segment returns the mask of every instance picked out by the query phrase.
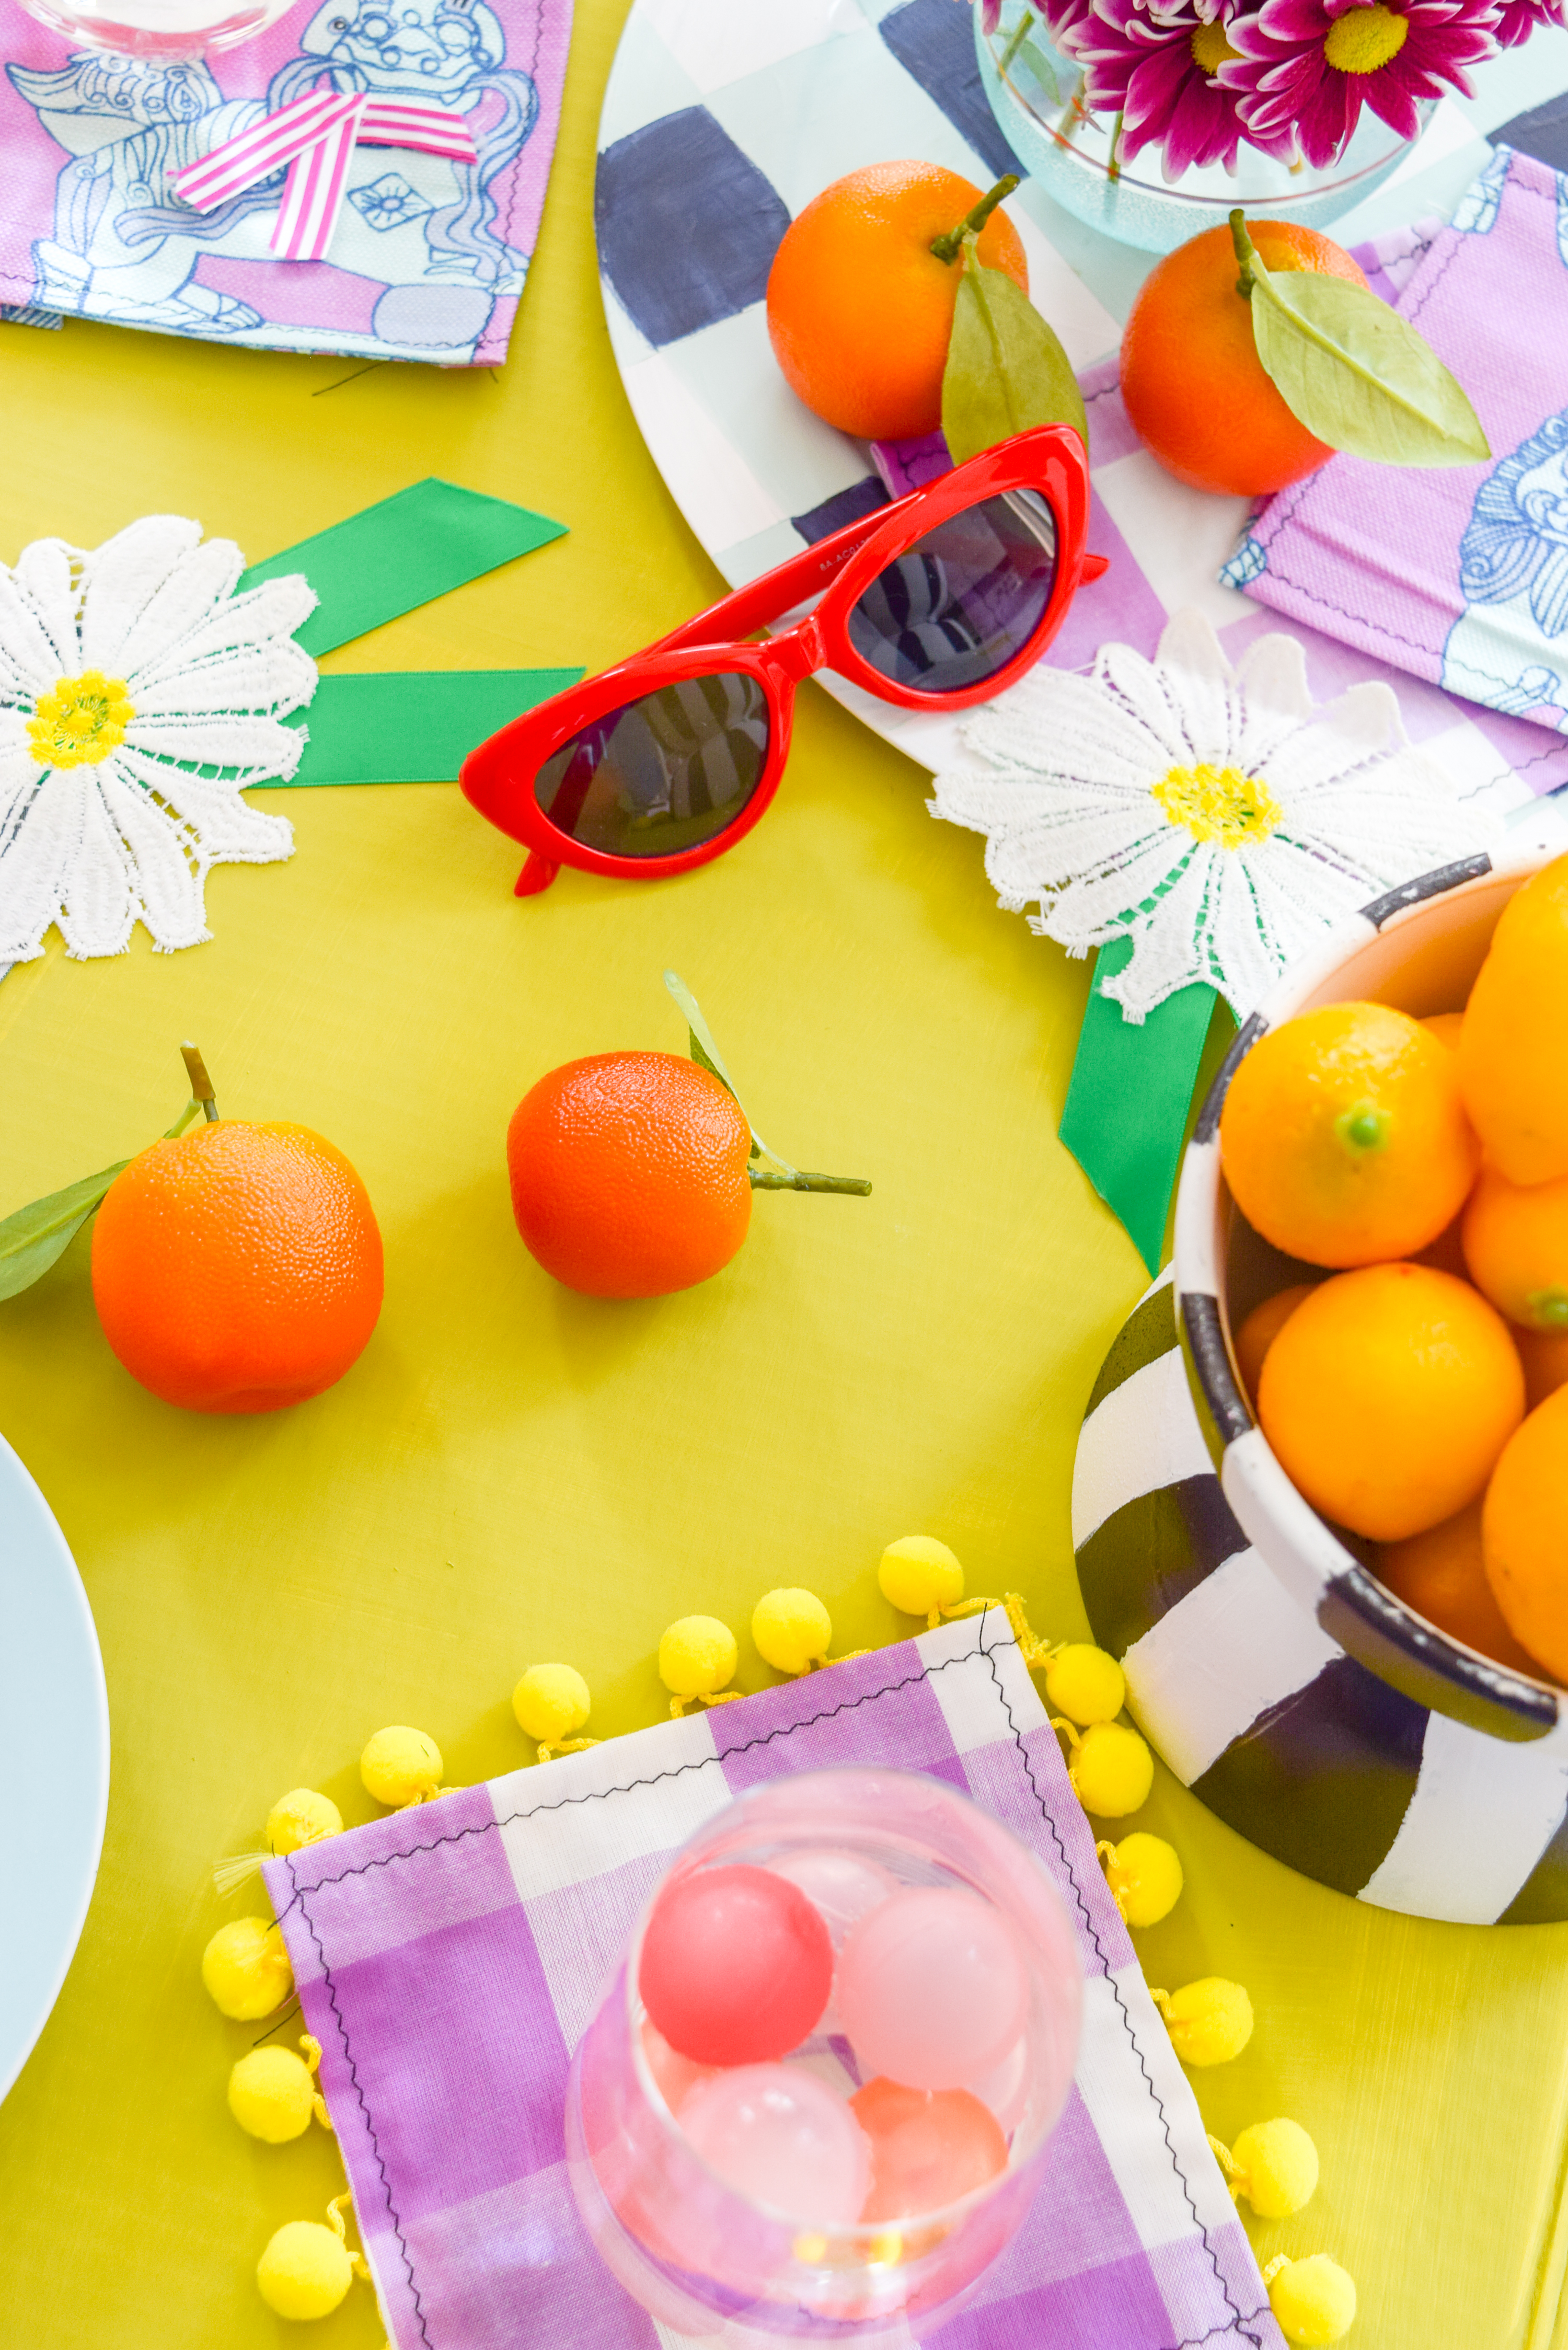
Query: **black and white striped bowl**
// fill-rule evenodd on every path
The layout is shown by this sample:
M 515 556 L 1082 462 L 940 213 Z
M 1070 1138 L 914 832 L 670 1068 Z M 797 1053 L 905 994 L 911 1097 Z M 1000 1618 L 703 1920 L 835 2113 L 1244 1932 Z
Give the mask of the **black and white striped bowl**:
M 1177 1211 L 1175 1263 L 1126 1323 L 1096 1381 L 1079 1440 L 1074 1484 L 1074 1536 L 1083 1595 L 1097 1638 L 1125 1662 L 1131 1710 L 1176 1775 L 1250 1840 L 1317 1880 L 1380 1907 L 1469 1923 L 1568 1919 L 1568 1711 L 1558 1690 L 1495 1664 L 1436 1628 L 1387 1591 L 1293 1486 L 1253 1419 L 1233 1358 L 1232 1330 L 1258 1301 L 1294 1279 L 1322 1276 L 1272 1250 L 1235 1212 L 1220 1173 L 1217 1128 L 1227 1088 L 1242 1057 L 1266 1029 L 1320 1003 L 1373 997 L 1420 1015 L 1462 1004 L 1503 906 L 1523 879 L 1557 851 L 1536 846 L 1505 862 L 1482 856 L 1416 879 L 1336 929 L 1320 954 L 1293 967 L 1240 1032 L 1205 1103 L 1184 1163 Z

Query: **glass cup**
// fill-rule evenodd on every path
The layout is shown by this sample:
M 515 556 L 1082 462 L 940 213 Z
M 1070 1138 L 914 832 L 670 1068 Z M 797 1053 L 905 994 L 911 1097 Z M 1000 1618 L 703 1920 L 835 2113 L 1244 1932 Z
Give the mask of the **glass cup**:
M 572 2060 L 565 2119 L 568 2173 L 579 2211 L 599 2254 L 627 2291 L 665 2325 L 739 2350 L 789 2340 L 908 2344 L 909 2321 L 949 2314 L 1013 2235 L 1032 2202 L 1047 2142 L 1071 2086 L 1079 2032 L 1083 1974 L 1074 1932 L 1058 1895 L 1032 1854 L 1005 1828 L 941 1781 L 910 1773 L 849 1768 L 779 1780 L 741 1797 L 688 1842 L 667 1877 L 737 1862 L 777 1869 L 815 1897 L 837 1950 L 864 1903 L 908 1887 L 967 1887 L 1001 1915 L 1025 1970 L 1026 2001 L 1017 2043 L 973 2092 L 992 2111 L 1007 2142 L 1007 2167 L 987 2184 L 940 2208 L 844 2225 L 786 2215 L 746 2196 L 709 2168 L 682 2132 L 650 2067 L 638 1983 L 642 1943 L 653 1901 L 644 1909 L 623 1962 Z M 836 1992 L 816 2033 L 788 2057 L 847 2093 L 860 2084 L 855 2057 L 836 2014 Z M 847 1880 L 852 1898 L 837 1903 L 834 1887 Z
M 127 56 L 159 64 L 175 64 L 234 47 L 261 33 L 297 5 L 297 0 L 105 0 L 100 7 L 89 0 L 21 0 L 26 11 L 69 41 L 73 47 Z

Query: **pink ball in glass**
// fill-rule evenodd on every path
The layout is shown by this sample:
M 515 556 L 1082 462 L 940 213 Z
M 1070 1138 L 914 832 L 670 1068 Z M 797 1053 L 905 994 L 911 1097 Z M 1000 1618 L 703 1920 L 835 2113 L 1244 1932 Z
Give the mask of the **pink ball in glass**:
M 672 2049 L 701 2065 L 753 2065 L 783 2055 L 812 2033 L 826 2007 L 833 1982 L 833 1950 L 826 1923 L 799 1888 L 767 1868 L 738 1864 L 687 1872 L 667 1882 L 655 1902 L 643 1937 L 638 1988 L 649 2018 Z
M 935 2090 L 966 2088 L 983 2077 L 1006 2056 L 1024 2021 L 1028 1988 L 1023 1960 L 999 1912 L 976 1893 L 960 1887 L 903 1889 L 867 1914 L 851 1931 L 839 1956 L 836 1989 L 837 2007 L 864 2071 L 914 2088 Z
M 714 2077 L 715 2068 L 697 2064 L 671 2048 L 647 2016 L 642 2021 L 640 2035 L 644 2054 L 657 2088 L 672 2116 L 678 2114 L 686 2095 L 699 2082 Z
M 769 1869 L 794 1883 L 824 1916 L 835 1950 L 841 1947 L 850 1929 L 868 1911 L 899 1889 L 899 1881 L 887 1867 L 848 1851 L 826 1846 L 805 1847 L 781 1855 L 768 1863 Z
M 704 2162 L 732 2189 L 798 2222 L 844 2226 L 859 2218 L 871 2181 L 871 2147 L 847 2104 L 814 2074 L 799 2065 L 750 2064 L 717 2074 L 693 2087 L 682 2104 L 679 2126 Z
M 872 2143 L 874 2186 L 861 2215 L 867 2223 L 885 2222 L 933 2212 L 983 2186 L 1006 2169 L 1008 2145 L 996 2118 L 976 2096 L 965 2090 L 928 2091 L 907 2088 L 880 2076 L 866 2085 L 850 2101 L 852 2110 Z

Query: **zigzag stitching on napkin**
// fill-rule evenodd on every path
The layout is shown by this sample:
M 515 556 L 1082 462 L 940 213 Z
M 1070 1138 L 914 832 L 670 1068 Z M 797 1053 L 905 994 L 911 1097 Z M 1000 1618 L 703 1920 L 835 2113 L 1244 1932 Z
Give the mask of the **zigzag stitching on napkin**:
M 428 2350 L 432 2350 L 420 2293 L 400 2221 L 392 2202 L 384 2160 L 352 2054 L 331 1971 L 317 1930 L 301 1897 L 296 1894 L 304 1918 L 317 1950 L 350 2080 L 362 2113 L 382 2187 L 385 2202 L 408 2278 L 421 2337 Z
M 896 1693 L 981 1656 L 987 1662 L 1028 1782 L 1059 1855 L 1161 2123 L 1174 2169 L 1226 2304 L 1233 2313 L 1232 2324 L 1183 2342 L 1166 2345 L 1166 2350 L 1203 2350 L 1208 2343 L 1241 2337 L 1262 2350 L 1262 2336 L 1246 2330 L 1262 2309 L 1244 2316 L 1232 2298 L 1177 2155 L 1167 2116 L 1063 1841 L 1033 1773 L 1029 1755 L 991 1650 L 984 1643 L 985 1615 L 981 1617 L 974 1648 L 876 1690 L 726 1749 L 724 1755 L 700 1758 L 617 1787 L 591 1791 L 455 1830 L 400 1853 L 381 1856 L 316 1881 L 312 1892 L 403 1859 L 410 1859 L 520 1821 L 659 1784 L 736 1754 L 746 1753 Z M 280 1918 L 297 1906 L 315 1945 L 348 2073 L 375 2157 L 386 2209 L 409 2280 L 422 2341 L 433 2350 L 404 2233 L 393 2202 L 379 2145 L 352 2054 L 331 1969 L 306 1902 L 306 1889 L 296 1887 Z
M 1023 1736 L 1018 1730 L 1004 1684 L 993 1660 L 993 1652 L 984 1645 L 982 1616 L 979 1652 L 986 1660 L 1015 1742 L 1023 1767 L 1075 1893 L 1086 1931 L 1102 1963 L 1127 2036 L 1158 2115 L 1174 2170 L 1210 2263 L 1224 2303 L 1232 2311 L 1232 2324 L 1199 2338 L 1203 2342 L 1240 2332 L 1260 2350 L 1262 2336 L 1245 2332 L 1247 2323 L 1231 2293 L 1176 2150 L 1166 2111 L 1133 2027 L 1122 1992 L 1110 1966 L 1054 1818 L 1038 1786 Z M 1176 2350 L 1191 2350 L 1191 2345 L 1181 2345 Z

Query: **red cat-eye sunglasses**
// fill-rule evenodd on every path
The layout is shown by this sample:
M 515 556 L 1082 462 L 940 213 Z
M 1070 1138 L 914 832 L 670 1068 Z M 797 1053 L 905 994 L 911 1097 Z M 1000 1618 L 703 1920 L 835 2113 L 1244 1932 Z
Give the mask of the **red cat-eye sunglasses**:
M 597 873 L 650 879 L 682 872 L 719 856 L 757 823 L 774 795 L 788 755 L 795 684 L 823 668 L 901 708 L 964 708 L 995 695 L 1033 664 L 1053 639 L 1080 583 L 1099 577 L 1106 562 L 1085 552 L 1090 482 L 1083 442 L 1073 428 L 1054 423 L 1022 433 L 823 540 L 713 606 L 648 650 L 524 713 L 481 744 L 463 764 L 461 787 L 479 812 L 529 850 L 516 894 L 543 890 L 565 863 Z M 748 639 L 818 596 L 814 610 L 781 634 Z

